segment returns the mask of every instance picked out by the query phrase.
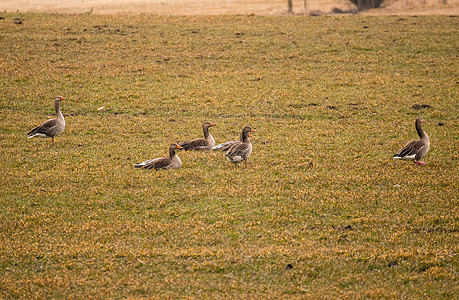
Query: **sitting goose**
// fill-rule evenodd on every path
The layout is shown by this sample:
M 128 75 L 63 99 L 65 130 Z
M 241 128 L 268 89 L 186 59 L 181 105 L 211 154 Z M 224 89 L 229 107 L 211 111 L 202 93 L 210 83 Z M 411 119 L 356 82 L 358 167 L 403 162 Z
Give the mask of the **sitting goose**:
M 216 125 L 212 123 L 208 122 L 204 122 L 203 127 L 204 139 L 196 139 L 184 142 L 179 143 L 179 144 L 185 151 L 190 150 L 208 150 L 213 149 L 211 148 L 215 146 L 215 141 L 211 134 L 209 132 L 209 128 Z
M 60 101 L 66 98 L 59 96 L 55 97 L 55 109 L 57 117 L 53 119 L 47 120 L 40 125 L 32 129 L 28 134 L 28 138 L 39 137 L 46 137 L 44 138 L 51 137 L 52 139 L 52 144 L 54 144 L 54 137 L 58 135 L 64 131 L 65 127 L 65 120 L 63 115 L 60 109 Z
M 394 155 L 393 156 L 394 159 L 413 161 L 417 165 L 425 165 L 426 163 L 420 160 L 428 153 L 430 147 L 430 143 L 429 138 L 422 128 L 422 123 L 426 121 L 422 118 L 417 118 L 415 122 L 416 130 L 421 139 L 415 140 L 409 142 Z
M 181 167 L 182 163 L 179 157 L 175 154 L 175 150 L 180 149 L 184 149 L 179 145 L 175 144 L 171 144 L 169 147 L 169 157 L 165 157 L 152 159 L 139 163 L 133 165 L 137 168 L 152 169 L 177 169 Z
M 252 151 L 252 145 L 249 139 L 251 136 L 250 132 L 256 131 L 247 125 L 242 131 L 241 136 L 241 141 L 238 143 L 234 143 L 227 151 L 225 155 L 229 162 L 236 164 L 242 161 L 245 161 L 247 167 L 248 165 L 248 158 Z

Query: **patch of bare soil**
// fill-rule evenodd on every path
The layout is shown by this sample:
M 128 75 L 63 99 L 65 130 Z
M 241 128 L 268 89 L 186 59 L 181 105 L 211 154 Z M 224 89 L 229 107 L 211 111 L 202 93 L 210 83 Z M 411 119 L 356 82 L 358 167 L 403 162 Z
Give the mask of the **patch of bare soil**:
M 287 14 L 287 0 L 166 0 L 0 0 L 0 12 L 26 12 L 49 13 L 64 13 L 127 14 L 187 15 L 221 15 L 230 14 L 283 15 Z M 446 0 L 447 4 L 442 4 L 444 0 L 386 0 L 381 8 L 371 10 L 360 13 L 366 15 L 457 15 L 459 11 L 459 0 Z M 348 0 L 293 0 L 293 14 L 323 15 L 356 13 L 356 7 Z

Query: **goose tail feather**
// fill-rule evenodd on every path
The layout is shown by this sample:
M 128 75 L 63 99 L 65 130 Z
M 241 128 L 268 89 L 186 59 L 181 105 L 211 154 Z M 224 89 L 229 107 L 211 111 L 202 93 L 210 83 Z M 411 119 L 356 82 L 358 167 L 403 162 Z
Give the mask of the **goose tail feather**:
M 214 150 L 218 150 L 223 149 L 233 143 L 237 141 L 227 141 L 229 142 L 222 143 L 218 145 L 212 147 L 211 149 Z

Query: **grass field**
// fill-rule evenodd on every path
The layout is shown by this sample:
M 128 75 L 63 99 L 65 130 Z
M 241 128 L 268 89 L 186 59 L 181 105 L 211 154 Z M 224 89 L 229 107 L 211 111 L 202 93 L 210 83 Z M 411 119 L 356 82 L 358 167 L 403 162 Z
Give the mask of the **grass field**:
M 458 17 L 268 17 L 250 16 L 202 17 L 3 14 L 0 23 L 0 155 L 2 175 L 0 179 L 0 298 L 123 298 L 127 297 L 286 298 L 458 298 L 459 222 L 458 195 Z M 248 169 L 242 164 L 233 169 L 221 153 L 178 152 L 185 166 L 175 171 L 153 171 L 134 169 L 132 163 L 166 155 L 168 144 L 202 136 L 201 125 L 205 120 L 218 124 L 210 130 L 218 143 L 237 138 L 243 126 L 256 128 L 252 140 L 254 149 Z M 417 138 L 413 120 L 423 115 L 432 146 L 421 168 L 409 162 L 392 161 L 391 156 L 410 139 Z M 61 103 L 68 127 L 52 144 L 49 139 L 27 139 L 26 132 L 54 114 L 53 100 L 58 94 L 68 98 Z M 432 106 L 424 109 L 413 109 L 415 104 Z M 23 24 L 14 23 L 13 18 L 20 17 Z

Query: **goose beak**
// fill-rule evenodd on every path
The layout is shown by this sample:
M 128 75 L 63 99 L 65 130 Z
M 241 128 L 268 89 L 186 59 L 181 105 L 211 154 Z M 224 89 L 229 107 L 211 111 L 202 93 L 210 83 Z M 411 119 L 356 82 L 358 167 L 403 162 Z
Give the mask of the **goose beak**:
M 176 144 L 177 149 L 183 149 L 183 147 L 177 144 L 177 146 Z
M 216 126 L 216 124 L 215 123 L 211 123 L 210 126 Z

